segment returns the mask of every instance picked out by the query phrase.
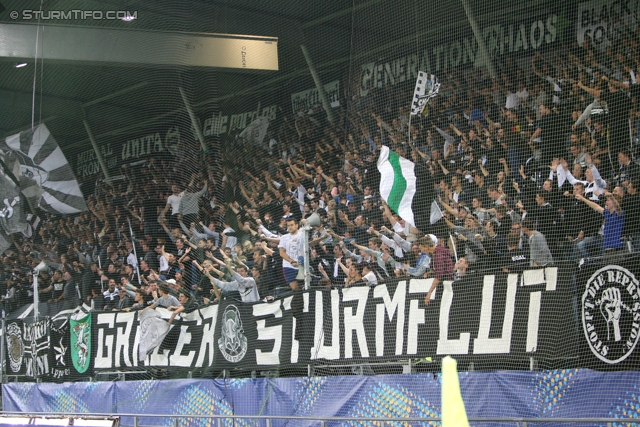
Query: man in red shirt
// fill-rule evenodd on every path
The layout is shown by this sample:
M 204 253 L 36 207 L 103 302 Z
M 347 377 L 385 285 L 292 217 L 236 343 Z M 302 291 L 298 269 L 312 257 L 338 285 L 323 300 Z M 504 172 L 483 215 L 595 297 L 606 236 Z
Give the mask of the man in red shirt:
M 453 263 L 449 249 L 444 244 L 444 240 L 440 237 L 437 246 L 430 237 L 421 237 L 417 242 L 422 252 L 432 256 L 431 268 L 433 272 L 434 280 L 430 289 L 425 297 L 425 305 L 429 304 L 433 292 L 442 280 L 453 280 L 454 270 Z

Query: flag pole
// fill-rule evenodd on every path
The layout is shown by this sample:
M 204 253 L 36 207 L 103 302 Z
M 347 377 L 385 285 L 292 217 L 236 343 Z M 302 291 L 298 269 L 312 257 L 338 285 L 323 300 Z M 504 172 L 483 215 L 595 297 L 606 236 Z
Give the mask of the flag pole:
M 203 152 L 207 153 L 207 148 L 204 139 L 199 123 L 195 114 L 184 91 L 182 87 L 178 87 L 180 93 L 184 104 L 189 116 L 197 138 L 201 145 Z
M 411 111 L 409 115 L 408 128 L 408 138 L 407 143 L 410 147 L 414 147 L 413 146 L 411 142 L 411 124 L 412 116 Z
M 451 242 L 454 253 L 455 259 L 457 264 L 458 260 L 458 256 L 456 246 L 456 244 L 450 232 L 449 235 Z
M 139 261 L 137 255 L 135 240 L 133 233 L 131 224 L 130 219 L 127 219 L 128 221 L 132 243 L 133 250 L 136 261 L 136 272 L 138 280 L 139 285 L 141 285 L 141 280 L 139 270 Z
M 431 206 L 431 219 L 430 221 L 432 225 L 439 221 L 440 219 L 444 218 L 444 215 L 439 205 L 438 201 L 434 199 Z M 458 256 L 455 242 L 450 232 L 449 236 L 454 254 L 455 256 L 456 262 L 458 262 Z M 439 214 L 439 218 L 435 221 L 434 220 L 434 213 L 433 208 L 434 204 Z
M 38 278 L 38 272 L 34 272 L 33 277 L 33 292 L 34 298 L 33 296 L 34 304 L 34 322 L 38 322 L 39 311 L 39 307 Z
M 457 251 L 456 244 L 451 233 L 449 233 L 449 235 L 452 246 L 453 249 L 456 262 L 457 264 L 458 260 L 458 256 Z M 443 218 L 444 216 L 444 215 L 438 203 L 436 201 L 436 205 Z

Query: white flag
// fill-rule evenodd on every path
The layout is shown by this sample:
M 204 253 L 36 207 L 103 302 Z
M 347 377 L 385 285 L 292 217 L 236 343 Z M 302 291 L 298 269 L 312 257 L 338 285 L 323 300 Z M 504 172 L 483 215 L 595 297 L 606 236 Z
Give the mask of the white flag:
M 140 332 L 140 342 L 138 350 L 138 357 L 140 362 L 144 361 L 147 355 L 162 343 L 164 339 L 171 329 L 171 325 L 165 320 L 164 320 L 156 310 L 150 309 L 152 310 L 143 310 L 138 313 L 140 324 L 139 328 Z
M 430 212 L 430 224 L 434 224 L 444 217 L 442 212 L 436 201 L 434 200 L 431 205 Z

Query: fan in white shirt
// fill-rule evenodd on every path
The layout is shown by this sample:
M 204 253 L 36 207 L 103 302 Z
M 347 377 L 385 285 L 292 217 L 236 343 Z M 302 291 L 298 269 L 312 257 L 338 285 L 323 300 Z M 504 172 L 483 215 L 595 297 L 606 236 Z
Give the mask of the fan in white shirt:
M 362 269 L 363 274 L 362 279 L 366 281 L 370 286 L 374 286 L 378 284 L 378 278 L 368 263 L 364 263 L 366 264 L 363 264 L 363 271 Z
M 299 232 L 299 225 L 297 221 L 293 219 L 289 219 L 287 222 L 288 233 L 280 237 L 280 241 L 278 245 L 280 255 L 283 259 L 282 265 L 285 278 L 286 281 L 293 290 L 298 290 L 298 285 L 296 278 L 298 271 L 298 260 L 304 256 L 304 233 Z

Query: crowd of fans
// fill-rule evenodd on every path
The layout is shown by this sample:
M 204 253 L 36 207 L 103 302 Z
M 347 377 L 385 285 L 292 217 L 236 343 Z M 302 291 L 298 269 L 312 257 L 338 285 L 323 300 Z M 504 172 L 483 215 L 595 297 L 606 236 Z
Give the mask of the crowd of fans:
M 32 238 L 14 236 L 14 248 L 3 257 L 1 275 L 5 307 L 9 311 L 31 300 L 31 269 L 44 259 L 50 269 L 39 275 L 39 300 L 71 309 L 81 300 L 97 310 L 132 310 L 163 306 L 178 312 L 227 297 L 252 302 L 300 289 L 305 219 L 316 213 L 322 224 L 309 230 L 311 285 L 326 288 L 378 284 L 392 277 L 435 277 L 426 302 L 441 279 L 458 279 L 470 271 L 498 267 L 507 271 L 612 256 L 628 250 L 640 251 L 637 190 L 640 183 L 640 168 L 635 159 L 638 90 L 634 71 L 640 67 L 638 33 L 621 34 L 606 51 L 596 50 L 589 40 L 522 61 L 510 58 L 495 64 L 499 74 L 493 78 L 481 70 L 446 71 L 440 76 L 441 88 L 424 115 L 409 116 L 413 82 L 373 89 L 366 96 L 352 95 L 342 98 L 337 121 L 329 124 L 321 107 L 286 115 L 281 109 L 261 147 L 241 141 L 236 130 L 206 143 L 209 148 L 203 151 L 198 142 L 183 140 L 176 151 L 149 157 L 143 165 L 123 167 L 124 180 L 107 182 L 98 178 L 83 183 L 90 212 L 66 218 L 45 217 Z M 415 224 L 410 224 L 391 210 L 378 193 L 380 175 L 375 164 L 383 144 L 414 162 L 418 185 L 414 201 Z M 431 203 L 435 200 L 444 218 L 431 225 Z

